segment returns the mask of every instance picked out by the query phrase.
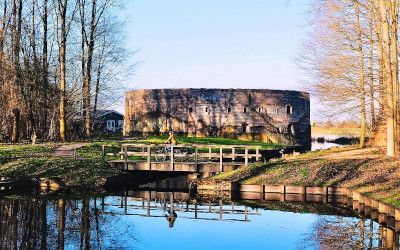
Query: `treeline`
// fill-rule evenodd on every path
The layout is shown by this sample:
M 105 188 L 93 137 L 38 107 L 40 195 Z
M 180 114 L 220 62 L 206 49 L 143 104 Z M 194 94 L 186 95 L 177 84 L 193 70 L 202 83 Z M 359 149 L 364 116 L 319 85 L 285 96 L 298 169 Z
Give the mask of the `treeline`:
M 16 142 L 22 139 L 33 141 L 58 140 L 62 141 L 83 135 L 90 137 L 93 131 L 93 120 L 101 106 L 108 106 L 121 91 L 121 79 L 131 72 L 125 62 L 129 53 L 124 45 L 123 27 L 124 23 L 119 13 L 123 5 L 122 1 L 114 0 L 1 0 L 0 21 L 0 140 Z
M 387 150 L 387 155 L 392 156 L 398 155 L 400 151 L 399 108 L 399 58 L 398 40 L 399 0 L 314 0 L 310 14 L 310 33 L 302 48 L 299 58 L 299 64 L 308 74 L 307 82 L 320 101 L 329 107 L 329 115 L 343 115 L 351 118 L 359 117 L 361 126 L 360 139 L 360 146 L 365 147 L 366 130 L 378 131 L 384 128 L 386 132 Z

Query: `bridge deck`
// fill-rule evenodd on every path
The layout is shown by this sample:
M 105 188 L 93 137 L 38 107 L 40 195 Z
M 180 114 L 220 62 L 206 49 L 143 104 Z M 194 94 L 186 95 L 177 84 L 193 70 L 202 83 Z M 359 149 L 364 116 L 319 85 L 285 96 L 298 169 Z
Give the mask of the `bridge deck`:
M 129 171 L 168 171 L 200 173 L 204 173 L 208 172 L 213 173 L 228 171 L 234 170 L 244 166 L 244 163 L 226 162 L 222 164 L 222 170 L 219 162 L 197 162 L 199 163 L 191 162 L 174 162 L 172 166 L 170 161 L 156 162 L 139 161 L 129 160 L 128 161 L 122 160 L 114 160 L 108 162 L 111 166 L 117 168 Z

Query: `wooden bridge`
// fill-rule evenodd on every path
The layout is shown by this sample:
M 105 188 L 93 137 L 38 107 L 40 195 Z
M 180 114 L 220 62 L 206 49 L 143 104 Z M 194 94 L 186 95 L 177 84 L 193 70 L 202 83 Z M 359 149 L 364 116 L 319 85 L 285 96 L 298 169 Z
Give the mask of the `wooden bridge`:
M 260 162 L 262 159 L 261 146 L 239 145 L 212 145 L 190 144 L 180 145 L 158 144 L 122 144 L 120 153 L 121 159 L 108 161 L 111 166 L 122 169 L 126 171 L 167 171 L 197 173 L 215 173 L 233 170 L 243 166 L 247 166 L 250 162 Z M 106 154 L 103 146 L 103 155 Z

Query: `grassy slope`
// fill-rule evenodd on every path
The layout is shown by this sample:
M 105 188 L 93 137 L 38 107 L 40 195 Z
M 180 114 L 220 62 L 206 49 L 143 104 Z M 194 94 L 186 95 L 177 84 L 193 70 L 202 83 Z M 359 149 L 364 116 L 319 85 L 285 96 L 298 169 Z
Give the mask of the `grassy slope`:
M 218 179 L 228 179 L 234 181 L 238 181 L 249 184 L 259 184 L 263 183 L 276 184 L 299 185 L 332 185 L 349 187 L 375 198 L 394 205 L 400 208 L 400 161 L 386 158 L 379 149 L 360 149 L 349 147 L 345 148 L 309 153 L 295 159 L 287 160 L 280 160 L 265 164 L 253 165 L 235 171 L 224 173 L 213 178 Z
M 111 169 L 101 161 L 101 152 L 96 152 L 97 156 L 90 151 L 91 147 L 83 151 L 86 159 L 77 160 L 65 158 L 65 159 L 54 158 L 50 156 L 54 150 L 55 146 L 51 144 L 45 144 L 41 145 L 0 145 L 0 177 L 23 178 L 43 177 L 52 178 L 59 178 L 68 186 L 80 186 L 85 187 L 94 185 L 103 178 L 116 174 L 116 170 Z
M 100 160 L 96 159 L 83 160 L 63 159 L 59 159 L 44 157 L 40 158 L 20 159 L 0 165 L 0 176 L 16 178 L 20 177 L 29 178 L 43 177 L 52 178 L 59 178 L 62 182 L 68 186 L 92 187 L 104 180 L 102 179 L 119 173 L 118 171 L 110 168 Z
M 102 160 L 101 145 L 107 145 L 107 153 L 113 153 L 117 156 L 107 156 L 105 160 L 115 159 L 119 158 L 118 154 L 120 150 L 121 143 L 113 141 L 105 141 L 103 142 L 94 142 L 77 150 L 78 160 L 70 159 L 63 159 L 55 158 L 51 156 L 56 146 L 55 144 L 29 145 L 0 145 L 0 177 L 35 177 L 60 178 L 67 186 L 93 186 L 100 180 L 118 174 L 118 170 L 110 169 Z M 261 143 L 219 138 L 196 138 L 178 137 L 178 143 L 216 144 L 249 145 L 259 145 L 263 147 L 275 147 L 279 145 Z M 136 143 L 163 143 L 167 137 L 151 137 L 147 139 L 130 141 Z
M 33 145 L 24 145 L 20 144 L 22 145 L 0 145 L 0 164 L 13 160 L 20 158 L 30 158 L 35 157 L 48 156 L 53 150 L 54 145 L 49 144 L 37 145 L 31 146 Z

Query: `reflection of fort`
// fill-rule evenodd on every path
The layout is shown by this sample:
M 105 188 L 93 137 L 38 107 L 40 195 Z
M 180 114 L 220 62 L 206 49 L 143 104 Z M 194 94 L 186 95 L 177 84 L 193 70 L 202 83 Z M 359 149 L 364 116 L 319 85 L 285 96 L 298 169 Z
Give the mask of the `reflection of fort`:
M 304 146 L 309 146 L 311 142 L 310 127 L 310 105 L 309 94 L 304 92 L 258 89 L 154 89 L 150 90 L 143 90 L 131 91 L 126 94 L 124 135 L 139 133 L 154 134 L 165 133 L 169 131 L 175 131 L 190 136 L 220 136 L 276 142 L 288 144 L 298 144 Z

